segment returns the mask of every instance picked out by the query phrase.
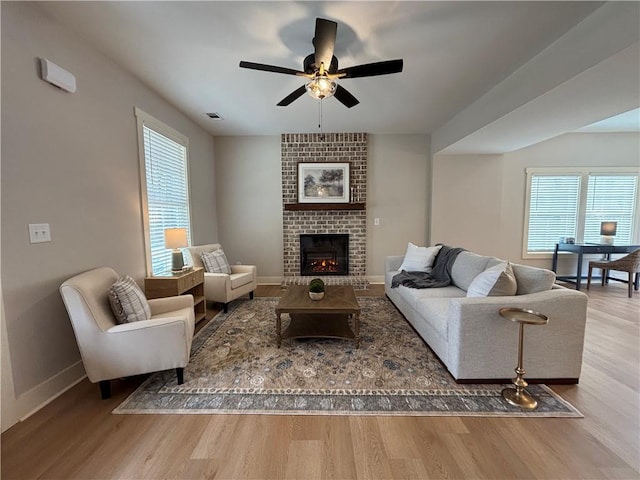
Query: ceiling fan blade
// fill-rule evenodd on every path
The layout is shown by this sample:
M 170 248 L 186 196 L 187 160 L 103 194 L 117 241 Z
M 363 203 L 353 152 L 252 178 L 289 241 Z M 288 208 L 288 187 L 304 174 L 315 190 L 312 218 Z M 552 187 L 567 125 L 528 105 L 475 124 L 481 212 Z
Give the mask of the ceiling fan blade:
M 296 75 L 304 74 L 304 72 L 288 68 L 257 63 L 241 61 L 238 67 L 257 70 L 283 74 Z
M 337 30 L 337 23 L 332 21 L 320 18 L 316 18 L 315 34 L 312 42 L 315 49 L 315 67 L 320 68 L 321 63 L 324 63 L 325 70 L 329 70 L 333 56 L 335 45 Z
M 403 68 L 403 59 L 398 59 L 396 60 L 385 61 L 348 67 L 337 71 L 336 74 L 344 74 L 343 78 L 355 78 L 366 77 L 390 74 L 402 72 Z
M 294 91 L 278 103 L 277 106 L 287 106 L 304 94 L 306 90 L 305 86 L 303 85 Z
M 350 108 L 358 104 L 359 102 L 354 96 L 343 87 L 340 85 L 338 85 L 334 94 L 334 97 L 347 107 Z

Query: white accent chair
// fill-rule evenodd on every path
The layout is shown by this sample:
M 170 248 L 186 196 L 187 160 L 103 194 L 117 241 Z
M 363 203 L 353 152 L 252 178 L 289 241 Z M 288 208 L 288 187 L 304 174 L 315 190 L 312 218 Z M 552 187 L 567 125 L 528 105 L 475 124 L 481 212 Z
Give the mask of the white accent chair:
M 228 303 L 235 299 L 248 294 L 250 299 L 253 299 L 253 293 L 257 286 L 257 268 L 253 265 L 230 265 L 231 274 L 216 273 L 204 272 L 204 283 L 205 297 L 208 302 L 215 302 L 222 303 L 225 314 L 228 310 Z M 187 248 L 186 250 L 191 258 L 189 261 L 194 267 L 204 267 L 201 257 L 201 253 L 208 253 L 222 248 L 221 244 L 206 244 L 208 245 L 192 246 Z
M 110 398 L 111 392 L 110 379 L 119 378 L 175 368 L 179 384 L 183 383 L 184 366 L 188 365 L 195 324 L 192 295 L 186 295 L 148 300 L 152 319 L 118 325 L 109 303 L 108 292 L 112 284 L 118 280 L 119 275 L 110 267 L 100 267 L 72 277 L 61 285 L 60 292 L 74 331 L 87 376 L 92 383 L 99 383 L 102 399 Z

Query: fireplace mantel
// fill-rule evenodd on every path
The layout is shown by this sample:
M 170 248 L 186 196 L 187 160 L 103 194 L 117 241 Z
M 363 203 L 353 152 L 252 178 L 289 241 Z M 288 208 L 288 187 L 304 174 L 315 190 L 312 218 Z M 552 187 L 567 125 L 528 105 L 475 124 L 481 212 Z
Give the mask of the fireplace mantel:
M 303 211 L 334 210 L 366 210 L 366 203 L 290 203 L 288 204 L 284 204 L 284 211 Z

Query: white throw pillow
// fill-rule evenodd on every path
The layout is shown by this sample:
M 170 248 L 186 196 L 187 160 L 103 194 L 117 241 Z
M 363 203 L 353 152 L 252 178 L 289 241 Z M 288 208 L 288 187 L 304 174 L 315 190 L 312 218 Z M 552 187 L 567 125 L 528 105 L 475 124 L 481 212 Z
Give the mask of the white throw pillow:
M 435 258 L 442 247 L 441 245 L 430 247 L 420 247 L 409 242 L 403 262 L 399 270 L 408 272 L 412 272 L 416 271 L 430 273 L 432 268 Z
M 475 277 L 469 286 L 466 297 L 506 296 L 511 296 L 516 294 L 517 290 L 517 285 L 511 264 L 508 262 L 504 262 L 489 268 Z
M 143 320 L 151 319 L 151 311 L 145 295 L 135 281 L 130 276 L 126 275 L 117 280 L 110 288 L 108 294 L 110 305 L 118 323 L 128 323 Z
M 206 272 L 213 273 L 219 273 L 230 274 L 231 270 L 228 261 L 224 252 L 221 248 L 212 252 L 202 252 L 201 257 Z

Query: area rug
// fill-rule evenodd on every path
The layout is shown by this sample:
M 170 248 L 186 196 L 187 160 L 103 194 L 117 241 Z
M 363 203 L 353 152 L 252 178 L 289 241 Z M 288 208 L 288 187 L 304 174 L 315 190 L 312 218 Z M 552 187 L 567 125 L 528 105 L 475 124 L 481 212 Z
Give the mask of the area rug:
M 194 338 L 190 363 L 185 369 L 183 385 L 177 384 L 174 370 L 154 373 L 113 412 L 119 414 L 215 414 L 366 415 L 477 416 L 582 417 L 581 413 L 544 385 L 532 385 L 527 389 L 540 401 L 536 411 L 524 411 L 505 402 L 500 393 L 504 385 L 458 385 L 433 353 L 386 297 L 358 297 L 361 306 L 360 327 L 361 337 L 360 348 L 356 349 L 352 340 L 324 339 L 284 339 L 280 349 L 276 345 L 274 310 L 279 298 L 258 298 L 233 302 L 227 314 L 221 313 L 209 322 Z M 283 314 L 283 328 L 289 319 Z

